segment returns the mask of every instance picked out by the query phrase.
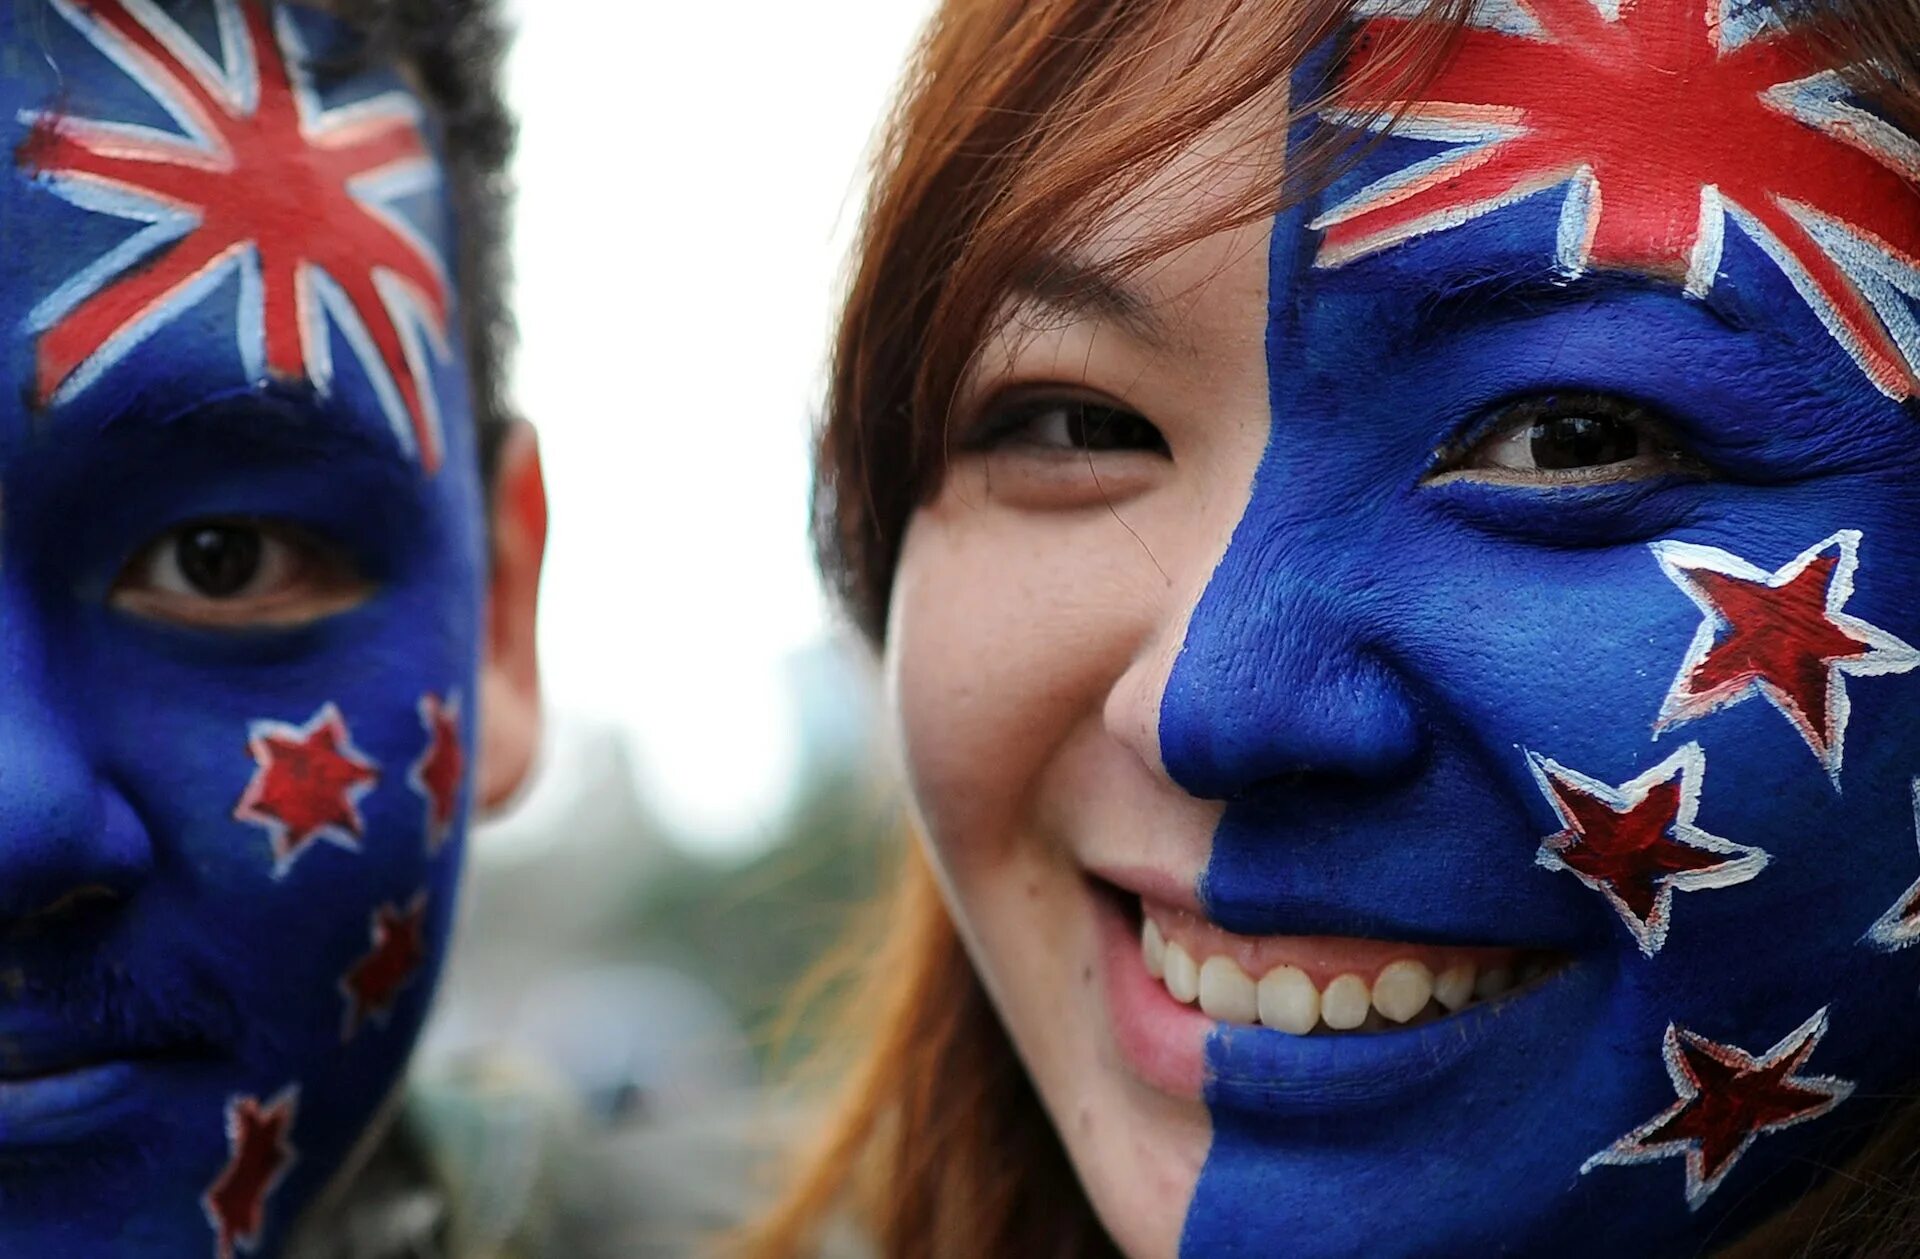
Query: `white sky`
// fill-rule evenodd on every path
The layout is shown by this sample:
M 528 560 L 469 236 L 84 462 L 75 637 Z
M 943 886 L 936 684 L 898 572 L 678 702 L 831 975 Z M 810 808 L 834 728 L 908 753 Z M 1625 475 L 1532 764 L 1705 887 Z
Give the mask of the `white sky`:
M 789 653 L 819 639 L 827 622 L 806 549 L 807 438 L 820 390 L 821 365 L 868 145 L 931 0 L 736 0 L 732 3 L 625 4 L 594 0 L 517 0 L 519 35 L 509 86 L 522 120 L 516 302 L 523 342 L 514 392 L 542 435 L 553 522 L 541 633 L 549 705 L 556 713 L 615 723 L 629 733 L 648 797 L 674 822 L 717 845 L 740 842 L 786 794 L 797 750 L 780 664 Z

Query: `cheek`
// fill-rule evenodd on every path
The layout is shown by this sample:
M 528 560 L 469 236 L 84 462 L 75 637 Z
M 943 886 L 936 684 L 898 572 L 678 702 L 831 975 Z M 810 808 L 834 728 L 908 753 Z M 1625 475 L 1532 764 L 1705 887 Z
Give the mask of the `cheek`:
M 199 956 L 212 981 L 250 1012 L 246 1059 L 264 1075 L 296 1073 L 311 1092 L 335 1066 L 357 1072 L 402 1050 L 432 988 L 434 965 L 451 915 L 472 762 L 474 596 L 459 562 L 387 587 L 368 604 L 275 646 L 262 639 L 259 659 L 235 662 L 236 647 L 109 619 L 99 626 L 97 699 L 122 715 L 104 725 L 103 766 L 140 815 L 157 869 L 138 902 L 150 943 Z
M 1031 520 L 954 503 L 950 493 L 916 517 L 903 550 L 891 613 L 887 658 L 889 688 L 913 795 L 924 825 L 948 862 L 992 854 L 1034 823 L 1054 794 L 1048 779 L 1065 771 L 1063 749 L 1097 739 L 1107 697 L 1151 627 L 1155 598 L 1130 571 L 1122 545 L 1132 540 L 1111 521 Z

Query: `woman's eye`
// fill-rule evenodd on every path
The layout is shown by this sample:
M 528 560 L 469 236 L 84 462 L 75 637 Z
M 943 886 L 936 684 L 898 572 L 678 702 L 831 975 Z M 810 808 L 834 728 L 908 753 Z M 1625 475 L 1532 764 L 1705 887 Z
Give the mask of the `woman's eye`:
M 1506 407 L 1463 452 L 1445 460 L 1437 472 L 1439 476 L 1514 483 L 1571 484 L 1639 479 L 1703 470 L 1649 412 L 1622 399 L 1596 395 L 1537 398 Z
M 979 446 L 1022 446 L 1050 450 L 1091 452 L 1136 451 L 1166 455 L 1169 447 L 1157 427 L 1138 414 L 1113 405 L 1087 399 L 1053 397 L 1025 399 L 1008 404 L 987 421 Z
M 301 531 L 278 524 L 241 520 L 213 520 L 189 523 L 163 534 L 136 554 L 114 585 L 110 601 L 124 610 L 149 618 L 207 627 L 291 626 L 305 623 L 356 604 L 366 595 L 367 584 L 340 554 Z

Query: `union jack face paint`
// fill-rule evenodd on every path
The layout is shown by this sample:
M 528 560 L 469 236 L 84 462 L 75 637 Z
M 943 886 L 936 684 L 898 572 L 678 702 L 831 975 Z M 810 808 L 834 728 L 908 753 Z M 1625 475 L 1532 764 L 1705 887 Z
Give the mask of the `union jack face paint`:
M 1328 117 L 1439 144 L 1441 151 L 1385 175 L 1323 210 L 1311 225 L 1322 233 L 1317 265 L 1333 268 L 1433 232 L 1448 230 L 1538 195 L 1560 201 L 1553 257 L 1569 280 L 1598 267 L 1670 277 L 1696 298 L 1710 294 L 1719 278 L 1729 224 L 1765 252 L 1874 383 L 1896 399 L 1912 394 L 1920 335 L 1908 303 L 1920 294 L 1920 145 L 1849 99 L 1841 74 L 1821 61 L 1805 36 L 1759 16 L 1765 9 L 1713 0 L 1652 4 L 1589 0 L 1516 0 L 1480 8 L 1458 49 L 1416 102 L 1373 100 L 1349 92 Z M 1386 2 L 1356 35 L 1347 69 L 1358 78 L 1407 22 Z
M 0 968 L 14 978 L 0 1012 L 1 1254 L 160 1253 L 218 1259 L 280 1252 L 292 1223 L 334 1174 L 398 1079 L 434 988 L 450 920 L 465 827 L 478 633 L 486 570 L 484 510 L 451 261 L 458 252 L 432 113 L 392 68 L 367 64 L 353 32 L 315 10 L 248 0 L 26 0 L 0 9 L 0 117 L 8 131 L 0 189 L 0 292 L 12 323 L 0 359 L 0 765 Z
M 1357 129 L 1356 165 L 1274 225 L 1266 339 L 1272 429 L 1230 544 L 1193 610 L 1159 708 L 1159 751 L 1173 780 L 1224 809 L 1197 894 L 1213 924 L 1244 937 L 1341 937 L 1522 950 L 1558 959 L 1531 983 L 1422 1027 L 1308 1038 L 1224 1021 L 1207 1044 L 1212 1144 L 1186 1216 L 1183 1255 L 1258 1253 L 1276 1236 L 1295 1254 L 1687 1254 L 1746 1235 L 1817 1167 L 1838 1167 L 1909 1092 L 1920 1063 L 1914 801 L 1920 714 L 1920 431 L 1912 411 L 1920 292 L 1920 152 L 1807 36 L 1755 6 L 1692 0 L 1501 0 L 1480 4 L 1452 56 L 1412 100 L 1373 100 L 1360 87 L 1417 19 L 1385 0 L 1295 79 L 1303 95 L 1332 85 L 1322 126 Z M 1488 465 L 1544 422 L 1594 432 L 1626 415 L 1667 453 L 1592 476 L 1564 464 Z
M 21 167 L 80 208 L 148 226 L 113 250 L 89 262 L 36 307 L 28 322 L 38 341 L 37 397 L 55 403 L 81 393 L 140 343 L 219 291 L 238 300 L 238 351 L 250 374 L 328 388 L 333 377 L 332 334 L 337 330 L 355 354 L 401 442 L 432 470 L 442 457 L 438 413 L 425 356 L 429 343 L 445 360 L 449 293 L 439 253 L 389 203 L 438 182 L 415 99 L 398 89 L 330 109 L 315 91 L 300 26 L 287 12 L 225 0 L 213 6 L 218 32 L 217 60 L 151 0 L 49 0 L 56 12 L 137 83 L 175 126 L 163 128 L 51 110 L 31 115 L 31 133 L 17 155 Z

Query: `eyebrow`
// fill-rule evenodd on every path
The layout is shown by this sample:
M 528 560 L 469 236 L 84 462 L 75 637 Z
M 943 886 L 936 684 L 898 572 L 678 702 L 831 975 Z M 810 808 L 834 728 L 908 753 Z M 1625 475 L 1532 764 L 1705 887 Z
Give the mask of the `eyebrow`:
M 339 456 L 366 456 L 408 467 L 414 463 L 394 439 L 390 425 L 337 407 L 312 388 L 277 386 L 217 390 L 178 407 L 145 409 L 137 406 L 112 415 L 99 428 L 103 434 L 221 446 L 244 458 L 324 459 Z
M 1020 272 L 1012 284 L 1012 295 L 1017 298 L 1016 309 L 1036 307 L 1072 321 L 1100 321 L 1118 324 L 1138 340 L 1162 349 L 1172 341 L 1171 330 L 1149 300 L 1136 289 L 1128 287 L 1106 270 L 1092 263 L 1057 253 L 1042 253 Z
M 1629 293 L 1658 293 L 1678 299 L 1686 298 L 1684 285 L 1676 279 L 1625 270 L 1590 271 L 1571 277 L 1554 266 L 1525 265 L 1443 276 L 1441 285 L 1418 300 L 1413 321 L 1412 342 L 1417 348 L 1431 345 L 1463 326 L 1493 322 L 1506 318 L 1534 316 L 1587 305 Z M 1717 285 L 1703 297 L 1688 300 L 1734 332 L 1752 332 L 1759 326 L 1753 315 Z

